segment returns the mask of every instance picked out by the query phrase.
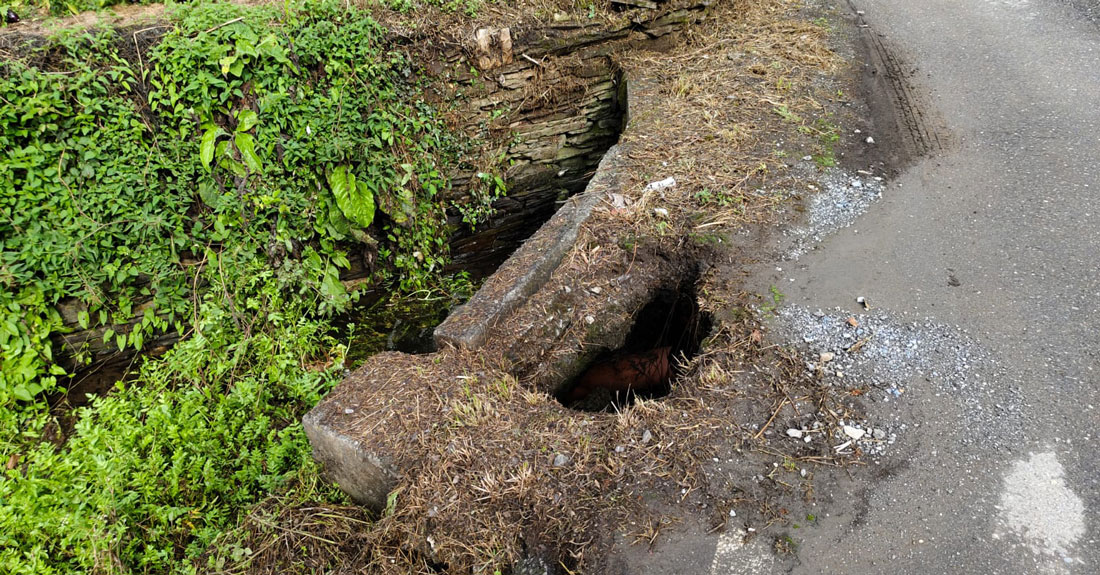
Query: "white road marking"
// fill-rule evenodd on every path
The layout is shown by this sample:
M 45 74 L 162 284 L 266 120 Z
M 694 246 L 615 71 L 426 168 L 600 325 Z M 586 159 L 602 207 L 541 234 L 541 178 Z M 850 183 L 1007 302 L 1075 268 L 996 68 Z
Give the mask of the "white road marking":
M 773 572 L 774 556 L 772 552 L 756 538 L 745 544 L 746 531 L 740 530 L 732 530 L 720 535 L 711 568 L 711 575 L 769 575 Z
M 1086 532 L 1084 503 L 1066 484 L 1064 469 L 1053 452 L 1030 454 L 1029 459 L 1016 462 L 1005 478 L 999 506 L 999 515 L 1002 525 L 1022 540 L 1031 551 L 1038 555 L 1047 556 L 1051 561 L 1050 567 L 1073 564 L 1080 561 L 1071 555 L 1074 546 Z M 994 533 L 998 539 L 1003 533 Z

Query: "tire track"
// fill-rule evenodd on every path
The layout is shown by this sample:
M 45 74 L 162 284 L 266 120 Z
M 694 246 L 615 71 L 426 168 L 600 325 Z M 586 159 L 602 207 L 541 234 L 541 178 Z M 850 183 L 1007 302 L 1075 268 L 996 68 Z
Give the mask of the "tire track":
M 897 126 L 899 140 L 912 158 L 936 155 L 951 148 L 953 141 L 943 122 L 930 110 L 928 99 L 910 80 L 914 70 L 903 61 L 881 36 L 872 29 L 863 16 L 849 0 L 848 4 L 857 19 L 857 23 L 869 53 L 875 76 L 887 93 L 892 115 Z

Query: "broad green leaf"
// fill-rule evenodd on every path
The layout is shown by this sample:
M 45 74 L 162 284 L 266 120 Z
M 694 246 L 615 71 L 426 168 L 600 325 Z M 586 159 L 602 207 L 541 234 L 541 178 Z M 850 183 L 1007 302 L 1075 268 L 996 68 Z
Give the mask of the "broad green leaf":
M 33 396 L 23 384 L 20 384 L 15 386 L 12 390 L 12 396 L 19 400 L 28 402 L 33 400 Z
M 341 240 L 350 233 L 350 224 L 344 215 L 338 210 L 329 210 L 329 214 L 325 223 L 324 230 L 336 240 Z
M 223 140 L 217 142 L 215 146 L 215 150 L 213 156 L 219 160 L 219 164 L 222 160 L 227 159 L 227 151 L 229 144 L 228 140 Z
M 330 185 L 338 206 L 345 217 L 352 223 L 362 228 L 368 228 L 373 221 L 375 210 L 373 194 L 365 184 L 357 181 L 354 175 L 348 171 L 346 165 L 335 168 L 329 178 Z
M 346 295 L 346 290 L 339 279 L 338 270 L 331 266 L 329 266 L 323 275 L 321 286 L 321 291 L 323 295 L 330 298 L 334 298 Z
M 200 182 L 199 187 L 199 195 L 204 204 L 213 209 L 217 209 L 221 204 L 222 202 L 220 193 L 215 186 L 208 182 Z
M 273 58 L 278 62 L 289 66 L 291 63 L 275 36 L 272 34 L 265 37 L 257 47 L 257 49 L 269 57 Z
M 242 75 L 246 61 L 243 59 L 238 58 L 235 62 L 233 62 L 229 69 L 230 74 L 239 77 Z
M 204 167 L 209 169 L 212 163 L 215 153 L 216 142 L 220 129 L 214 126 L 210 126 L 204 133 L 201 139 L 200 150 L 200 158 Z
M 258 116 L 255 111 L 248 109 L 244 109 L 239 112 L 237 116 L 238 124 L 236 131 L 239 132 L 246 132 L 250 130 L 258 124 Z
M 234 138 L 237 147 L 240 152 L 243 161 L 253 173 L 260 173 L 262 170 L 261 162 L 255 151 L 255 138 L 250 134 L 238 132 Z
M 233 159 L 225 158 L 222 165 L 236 176 L 240 178 L 246 178 L 248 175 L 248 171 L 244 164 Z
M 253 56 L 259 55 L 258 54 L 255 46 L 250 39 L 241 37 L 236 40 L 235 45 L 237 53 Z

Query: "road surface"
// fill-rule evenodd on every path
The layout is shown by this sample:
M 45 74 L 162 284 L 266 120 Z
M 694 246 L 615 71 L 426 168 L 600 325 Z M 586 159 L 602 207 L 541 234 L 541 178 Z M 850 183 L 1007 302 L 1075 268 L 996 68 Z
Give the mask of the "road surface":
M 910 66 L 909 84 L 927 95 L 920 116 L 930 124 L 921 129 L 945 140 L 891 181 L 885 196 L 854 225 L 834 235 L 776 275 L 792 306 L 857 310 L 854 298 L 864 296 L 885 314 L 958 326 L 990 359 L 973 373 L 982 390 L 970 395 L 917 386 L 892 414 L 911 423 L 889 471 L 869 485 L 849 482 L 814 528 L 804 529 L 792 573 L 998 573 L 1100 573 L 1100 28 L 1088 17 L 1098 12 L 1088 1 L 1024 0 L 855 0 L 844 9 L 859 10 L 868 26 Z M 735 552 L 712 571 L 740 573 Z

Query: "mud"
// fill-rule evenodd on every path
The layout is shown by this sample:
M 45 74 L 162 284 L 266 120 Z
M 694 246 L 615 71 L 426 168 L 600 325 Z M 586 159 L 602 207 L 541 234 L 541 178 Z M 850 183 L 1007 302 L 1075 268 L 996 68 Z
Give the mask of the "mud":
M 875 130 L 876 143 L 892 175 L 895 175 L 921 158 L 949 151 L 955 145 L 953 137 L 942 118 L 931 104 L 930 94 L 919 83 L 920 70 L 904 55 L 904 51 L 872 28 L 849 0 L 848 6 L 855 19 L 853 35 L 858 39 L 861 56 L 859 61 L 864 63 L 861 82 L 861 97 L 867 103 Z

